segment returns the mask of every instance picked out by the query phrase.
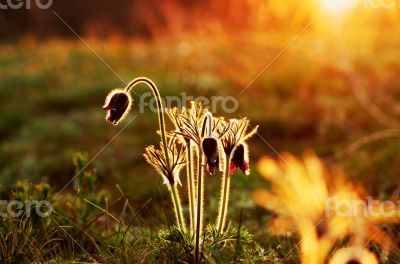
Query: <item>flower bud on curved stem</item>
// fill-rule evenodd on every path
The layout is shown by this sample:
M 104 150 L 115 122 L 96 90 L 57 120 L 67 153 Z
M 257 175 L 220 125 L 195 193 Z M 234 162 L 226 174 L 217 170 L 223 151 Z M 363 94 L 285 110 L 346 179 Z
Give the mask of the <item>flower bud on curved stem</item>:
M 138 77 L 130 82 L 124 90 L 117 89 L 110 92 L 103 107 L 107 112 L 106 120 L 110 123 L 116 125 L 126 117 L 130 110 L 132 103 L 132 99 L 130 95 L 131 90 L 138 84 L 143 83 L 147 85 L 151 90 L 156 100 L 158 112 L 158 118 L 161 137 L 161 150 L 163 153 L 164 158 L 153 148 L 147 148 L 147 158 L 148 162 L 157 168 L 161 175 L 166 177 L 173 175 L 174 168 L 178 166 L 174 162 L 174 153 L 168 153 L 169 146 L 167 143 L 167 139 L 163 105 L 159 91 L 156 85 L 149 79 L 145 77 Z M 169 183 L 169 188 L 174 205 L 178 227 L 184 231 L 186 230 L 182 212 L 182 208 L 176 184 L 172 178 L 170 177 L 172 182 Z
M 164 110 L 160 94 L 158 89 L 154 82 L 149 79 L 145 77 L 138 77 L 129 83 L 125 90 L 128 93 L 132 90 L 134 86 L 140 83 L 145 83 L 151 90 L 156 100 L 157 107 L 158 111 L 159 126 L 160 128 L 162 144 L 167 147 L 166 133 L 165 122 L 164 114 Z M 170 169 L 170 162 L 168 153 L 167 148 L 164 148 L 165 156 L 167 161 L 167 165 Z

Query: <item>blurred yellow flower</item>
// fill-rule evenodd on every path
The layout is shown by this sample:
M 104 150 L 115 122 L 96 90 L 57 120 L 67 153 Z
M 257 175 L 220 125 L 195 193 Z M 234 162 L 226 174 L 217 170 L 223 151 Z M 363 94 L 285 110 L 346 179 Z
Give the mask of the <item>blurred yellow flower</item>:
M 314 153 L 309 152 L 304 155 L 303 161 L 290 154 L 282 154 L 280 160 L 276 161 L 268 157 L 262 158 L 257 165 L 257 169 L 266 180 L 271 183 L 271 191 L 262 189 L 253 192 L 252 197 L 255 203 L 273 212 L 277 215 L 269 224 L 270 231 L 277 235 L 289 235 L 293 232 L 299 234 L 301 239 L 300 246 L 302 263 L 311 264 L 317 264 L 324 263 L 326 257 L 338 240 L 358 234 L 367 235 L 370 240 L 384 246 L 384 250 L 390 250 L 391 244 L 391 239 L 381 231 L 376 224 L 397 221 L 398 211 L 390 210 L 383 214 L 378 210 L 373 210 L 373 214 L 369 213 L 369 208 L 364 200 L 360 196 L 363 192 L 361 187 L 346 180 L 339 171 L 330 177 L 326 168 Z M 373 206 L 377 207 L 381 204 L 376 202 Z

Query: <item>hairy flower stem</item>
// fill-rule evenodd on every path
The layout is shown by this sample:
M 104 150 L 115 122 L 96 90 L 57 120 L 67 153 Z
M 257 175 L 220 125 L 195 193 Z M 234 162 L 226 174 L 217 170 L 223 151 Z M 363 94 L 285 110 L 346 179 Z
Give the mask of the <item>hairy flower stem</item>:
M 229 164 L 229 158 L 227 158 L 227 160 L 224 165 L 225 166 L 224 171 L 222 177 L 222 181 L 220 198 L 220 202 L 218 215 L 217 220 L 217 228 L 219 233 L 222 233 L 224 229 L 228 207 L 229 198 L 230 186 Z
M 161 97 L 158 89 L 154 82 L 149 79 L 145 77 L 138 77 L 130 82 L 125 89 L 126 92 L 130 92 L 133 87 L 138 84 L 143 83 L 147 85 L 151 90 L 156 100 L 157 107 L 158 111 L 159 127 L 160 127 L 161 137 L 162 143 L 164 147 L 164 151 L 167 163 L 168 168 L 170 169 L 171 167 L 171 162 L 169 158 L 169 156 L 166 137 L 166 130 L 164 113 L 164 109 L 162 103 Z
M 146 84 L 151 90 L 156 100 L 157 107 L 158 111 L 158 118 L 161 137 L 164 152 L 168 170 L 172 169 L 171 168 L 171 161 L 169 158 L 168 148 L 166 136 L 166 130 L 164 113 L 164 109 L 159 91 L 157 87 L 154 82 L 149 79 L 145 77 L 138 77 L 130 82 L 125 89 L 128 94 L 132 90 L 135 85 L 142 83 Z M 177 190 L 176 185 L 172 184 L 171 188 L 169 188 L 173 201 L 176 214 L 177 222 L 178 227 L 183 230 L 187 230 L 186 229 L 182 214 L 182 207 Z
M 196 264 L 200 263 L 199 255 L 200 251 L 200 237 L 202 232 L 203 220 L 203 207 L 204 189 L 203 191 L 204 177 L 203 160 L 203 156 L 200 149 L 199 148 L 198 155 L 198 169 L 197 174 L 198 172 L 197 181 L 197 203 L 196 224 L 195 245 L 195 257 L 194 261 Z
M 194 263 L 196 264 L 200 263 L 200 236 L 202 235 L 203 223 L 203 215 L 204 207 L 203 209 L 204 199 L 204 174 L 203 159 L 203 155 L 201 146 L 198 146 L 197 156 L 198 158 L 197 166 L 198 166 L 196 183 L 197 191 L 196 195 L 197 203 L 196 223 L 195 246 L 195 254 Z M 203 124 L 201 132 L 201 138 L 205 138 L 204 137 L 206 131 L 207 121 L 209 126 L 207 131 L 212 131 L 212 115 L 208 114 L 203 121 Z
M 195 199 L 195 191 L 194 172 L 193 167 L 192 142 L 188 141 L 186 145 L 186 151 L 187 171 L 187 175 L 188 193 L 189 201 L 190 221 L 190 231 L 194 231 L 195 211 L 196 209 L 195 204 L 196 200 Z
M 180 201 L 178 189 L 177 190 L 176 184 L 173 184 L 171 187 L 172 200 L 174 205 L 174 209 L 177 220 L 178 226 L 181 230 L 186 231 L 186 229 L 183 218 L 182 208 L 181 201 Z

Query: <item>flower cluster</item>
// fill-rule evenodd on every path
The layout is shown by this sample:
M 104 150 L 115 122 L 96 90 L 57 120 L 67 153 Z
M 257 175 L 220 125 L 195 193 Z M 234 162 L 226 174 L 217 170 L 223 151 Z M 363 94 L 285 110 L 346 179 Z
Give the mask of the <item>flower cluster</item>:
M 179 229 L 186 232 L 187 230 L 178 188 L 181 184 L 180 175 L 182 169 L 186 166 L 190 220 L 189 234 L 193 235 L 195 243 L 194 262 L 199 264 L 201 239 L 203 231 L 204 187 L 204 180 L 206 171 L 212 175 L 222 170 L 222 180 L 219 209 L 216 226 L 219 233 L 224 233 L 229 197 L 231 175 L 238 169 L 246 175 L 249 175 L 249 149 L 246 141 L 257 132 L 257 127 L 248 131 L 250 126 L 248 118 L 227 120 L 222 117 L 215 117 L 198 103 L 192 102 L 190 108 L 176 109 L 164 109 L 157 87 L 152 81 L 143 77 L 134 80 L 123 90 L 114 90 L 107 97 L 104 108 L 107 112 L 106 120 L 111 124 L 116 125 L 124 119 L 130 110 L 132 103 L 129 93 L 136 84 L 145 83 L 152 91 L 158 105 L 158 116 L 161 140 L 159 149 L 152 146 L 147 147 L 144 156 L 146 160 L 162 177 L 170 192 Z M 164 115 L 165 111 L 174 127 L 172 131 L 167 130 Z
M 188 162 L 193 156 L 197 156 L 196 162 L 189 162 L 189 166 L 197 165 L 197 170 L 192 169 L 188 169 L 187 177 L 189 194 L 189 200 L 191 215 L 191 229 L 195 233 L 196 241 L 196 247 L 200 242 L 200 237 L 202 232 L 204 180 L 204 169 L 212 176 L 218 171 L 222 171 L 222 180 L 219 209 L 216 226 L 218 231 L 222 233 L 224 231 L 229 198 L 230 184 L 230 177 L 237 168 L 247 175 L 249 174 L 249 155 L 248 146 L 245 141 L 257 132 L 257 126 L 248 133 L 249 121 L 245 118 L 238 120 L 234 119 L 227 121 L 222 117 L 213 117 L 211 113 L 203 109 L 201 105 L 193 102 L 190 109 L 183 108 L 181 111 L 175 108 L 169 110 L 169 116 L 175 128 L 175 133 L 180 136 L 187 148 L 187 158 Z

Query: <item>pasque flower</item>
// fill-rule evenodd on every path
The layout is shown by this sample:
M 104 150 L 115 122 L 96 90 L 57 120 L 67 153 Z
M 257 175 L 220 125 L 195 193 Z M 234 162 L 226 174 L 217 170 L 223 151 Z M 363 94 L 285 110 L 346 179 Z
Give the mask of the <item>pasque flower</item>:
M 122 90 L 117 89 L 110 92 L 106 99 L 103 109 L 108 111 L 107 112 L 106 121 L 111 124 L 116 125 L 129 113 L 132 104 L 132 100 L 130 94 Z
M 205 162 L 208 169 L 208 171 L 211 175 L 215 173 L 215 169 L 219 169 L 219 163 L 220 165 L 219 159 L 218 140 L 212 137 L 208 137 L 203 139 L 202 144 L 202 149 L 204 156 Z
M 196 203 L 197 201 L 196 184 L 199 172 L 199 170 L 195 171 L 198 162 L 195 158 L 196 154 L 198 157 L 198 151 L 201 140 L 201 133 L 202 123 L 206 110 L 202 108 L 201 102 L 197 103 L 192 101 L 190 109 L 183 107 L 180 111 L 175 107 L 167 111 L 169 117 L 175 128 L 175 133 L 179 138 L 181 143 L 186 146 L 187 173 L 187 186 L 189 203 L 190 223 L 190 230 L 194 232 L 195 230 L 195 222 L 197 207 Z
M 240 143 L 236 145 L 237 146 L 233 149 L 232 154 L 230 160 L 229 172 L 230 176 L 236 169 L 238 169 L 244 173 L 245 175 L 249 174 L 249 156 L 247 146 L 248 145 L 244 143 Z
M 249 132 L 247 132 L 248 128 L 250 127 L 248 119 L 244 118 L 239 120 L 235 119 L 230 120 L 229 123 L 226 124 L 229 128 L 227 132 L 221 138 L 222 145 L 226 156 L 226 161 L 228 162 L 229 174 L 231 176 L 236 169 L 241 170 L 244 174 L 249 175 L 249 154 L 248 147 L 245 141 L 255 134 L 257 133 L 258 126 L 257 126 Z
M 179 148 L 176 143 L 176 135 L 171 135 L 167 146 L 164 146 L 163 143 L 160 143 L 160 148 L 156 149 L 153 145 L 146 148 L 144 156 L 147 162 L 156 169 L 157 172 L 161 175 L 171 194 L 172 200 L 174 207 L 175 214 L 177 219 L 178 227 L 185 230 L 185 224 L 183 214 L 181 209 L 182 207 L 177 187 L 178 184 L 182 186 L 180 179 L 180 172 L 185 165 L 185 146 Z M 165 156 L 166 150 L 169 155 L 167 157 Z
M 224 154 L 224 160 L 223 158 L 224 168 L 222 178 L 222 185 L 220 197 L 219 208 L 217 219 L 217 228 L 220 233 L 223 232 L 225 225 L 228 207 L 230 187 L 230 177 L 237 168 L 247 175 L 249 174 L 249 154 L 248 147 L 245 141 L 255 134 L 257 132 L 258 126 L 257 126 L 249 132 L 247 132 L 250 125 L 248 119 L 244 118 L 239 120 L 233 119 L 228 122 L 224 120 L 224 126 L 220 126 L 220 128 L 226 131 L 220 138 Z
M 193 141 L 197 146 L 200 146 L 202 137 L 201 133 L 204 118 L 207 110 L 202 107 L 201 103 L 197 103 L 192 100 L 190 109 L 183 107 L 180 112 L 176 107 L 171 109 L 167 112 L 170 118 L 176 129 L 175 133 L 181 136 L 185 142 Z
M 162 142 L 159 149 L 157 149 L 152 145 L 146 148 L 144 156 L 147 162 L 151 165 L 157 170 L 164 180 L 164 184 L 166 184 L 170 190 L 173 186 L 177 184 L 181 185 L 180 177 L 180 172 L 186 164 L 185 155 L 185 146 L 178 147 L 176 143 L 176 136 L 174 135 L 169 138 L 168 146 L 163 146 Z M 165 153 L 164 148 L 166 147 L 169 154 L 168 158 L 170 159 L 169 166 L 164 153 Z
M 169 189 L 174 205 L 177 221 L 177 225 L 181 230 L 185 231 L 185 224 L 182 213 L 182 208 L 176 184 L 179 180 L 179 171 L 181 168 L 181 163 L 180 156 L 181 151 L 177 151 L 175 147 L 175 140 L 167 142 L 167 135 L 163 108 L 163 103 L 158 89 L 154 82 L 145 77 L 138 77 L 130 82 L 125 88 L 124 90 L 117 89 L 110 92 L 106 99 L 105 104 L 103 107 L 107 112 L 106 120 L 110 123 L 116 125 L 125 118 L 129 111 L 132 103 L 130 93 L 135 86 L 139 84 L 146 84 L 147 86 L 152 92 L 157 104 L 159 129 L 161 138 L 161 148 L 158 150 L 151 146 L 146 149 L 146 158 L 158 171 L 164 178 L 165 182 L 169 185 Z
M 201 144 L 203 154 L 204 156 L 204 160 L 210 174 L 214 174 L 216 169 L 220 170 L 219 144 L 217 139 L 213 133 L 213 118 L 211 113 L 207 112 L 205 119 L 206 133 L 202 140 L 202 146 Z

